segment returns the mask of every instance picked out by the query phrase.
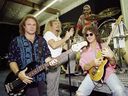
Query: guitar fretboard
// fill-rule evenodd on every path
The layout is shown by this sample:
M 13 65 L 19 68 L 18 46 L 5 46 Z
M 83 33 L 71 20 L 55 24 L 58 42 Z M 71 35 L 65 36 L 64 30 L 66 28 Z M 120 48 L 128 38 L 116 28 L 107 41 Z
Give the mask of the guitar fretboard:
M 67 59 L 65 57 L 69 55 L 72 51 L 72 49 L 70 49 L 65 52 L 61 53 L 61 55 L 55 58 L 59 61 L 59 64 L 61 64 L 67 61 Z
M 45 68 L 49 67 L 49 64 L 47 63 L 43 64 L 42 64 L 34 69 L 28 73 L 27 72 L 27 76 L 32 77 L 34 76 L 45 69 Z
M 46 64 L 42 64 L 34 69 L 28 73 L 27 72 L 27 76 L 33 77 L 34 76 L 45 69 L 50 66 L 49 63 L 44 63 Z M 62 53 L 60 56 L 56 57 L 56 58 L 58 61 L 58 66 L 63 63 L 67 61 L 65 58 L 66 55 L 67 57 L 69 53 L 70 54 L 72 51 L 72 49 L 71 49 L 67 50 L 67 51 Z

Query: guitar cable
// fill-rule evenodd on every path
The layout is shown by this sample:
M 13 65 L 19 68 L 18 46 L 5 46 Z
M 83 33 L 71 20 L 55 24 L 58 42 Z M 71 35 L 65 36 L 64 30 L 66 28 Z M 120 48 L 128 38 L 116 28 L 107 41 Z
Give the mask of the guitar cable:
M 102 87 L 103 85 L 103 80 L 98 81 L 96 82 L 97 81 L 93 81 L 93 84 L 96 86 L 94 88 L 98 89 Z

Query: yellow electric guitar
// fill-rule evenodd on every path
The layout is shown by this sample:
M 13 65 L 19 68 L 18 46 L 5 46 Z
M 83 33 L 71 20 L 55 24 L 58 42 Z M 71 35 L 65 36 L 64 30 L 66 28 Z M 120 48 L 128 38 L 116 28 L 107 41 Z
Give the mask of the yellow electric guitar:
M 104 75 L 105 71 L 104 68 L 105 70 L 105 65 L 107 64 L 108 60 L 107 59 L 103 57 L 104 58 L 101 64 L 99 64 L 101 65 L 97 67 L 93 67 L 89 70 L 89 74 L 91 78 L 93 81 L 97 81 L 101 80 Z M 118 24 L 120 24 L 121 21 L 123 17 L 122 15 L 120 16 L 118 16 L 120 17 L 116 20 L 115 25 L 112 31 L 111 32 L 110 36 L 109 36 L 106 44 L 108 45 L 109 44 L 115 30 Z M 102 57 L 102 53 L 100 50 L 97 54 L 96 58 L 101 58 Z

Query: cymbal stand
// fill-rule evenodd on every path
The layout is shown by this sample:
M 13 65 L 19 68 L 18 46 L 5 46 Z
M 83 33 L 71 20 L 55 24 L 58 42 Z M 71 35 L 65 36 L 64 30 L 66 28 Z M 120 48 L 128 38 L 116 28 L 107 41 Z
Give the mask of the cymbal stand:
M 69 77 L 68 75 L 69 79 L 69 88 L 70 96 L 72 96 L 71 83 L 71 77 L 70 72 L 71 74 L 70 69 L 70 54 L 68 54 L 68 65 L 67 63 L 68 69 L 68 73 Z M 71 40 L 69 38 L 68 43 L 68 50 L 70 48 L 71 44 Z

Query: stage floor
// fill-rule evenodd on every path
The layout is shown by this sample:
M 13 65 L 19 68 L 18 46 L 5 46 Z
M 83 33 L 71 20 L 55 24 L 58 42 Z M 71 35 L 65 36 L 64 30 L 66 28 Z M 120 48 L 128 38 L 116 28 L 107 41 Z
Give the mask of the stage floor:
M 65 74 L 61 74 L 60 79 L 60 86 L 59 91 L 60 95 L 58 96 L 70 96 L 70 91 L 71 93 L 72 91 L 72 96 L 75 96 L 75 92 L 81 83 L 84 78 L 84 76 L 75 76 L 71 77 L 71 87 L 69 85 L 69 78 L 64 76 L 66 75 Z M 9 72 L 9 70 L 0 70 L 0 96 L 7 96 L 7 95 L 4 88 L 4 83 L 5 79 Z M 106 85 L 102 85 L 104 86 L 99 89 L 95 88 L 94 91 L 91 96 L 99 96 L 95 94 L 100 94 L 100 96 L 109 96 L 104 94 L 109 94 L 111 93 L 109 89 Z M 124 84 L 127 89 L 128 87 L 128 71 L 127 73 L 117 74 L 121 80 Z M 69 88 L 71 88 L 71 91 L 70 90 Z
M 69 77 L 72 79 L 68 79 L 70 78 L 68 77 L 65 77 L 65 74 L 61 74 L 60 79 L 60 84 L 69 86 L 70 85 L 69 81 L 70 83 L 70 80 L 71 80 L 71 86 L 77 87 L 75 88 L 77 89 L 78 88 L 85 76 L 80 75 L 76 76 L 73 76 Z M 106 84 L 101 84 L 99 83 L 98 85 L 99 87 L 96 87 L 94 90 L 94 91 L 103 93 L 107 94 L 111 94 L 111 92 L 109 88 Z M 117 74 L 117 75 L 122 82 L 125 86 L 127 89 L 128 87 L 128 72 L 123 72 L 125 73 L 121 73 Z M 103 86 L 101 87 L 99 86 Z

